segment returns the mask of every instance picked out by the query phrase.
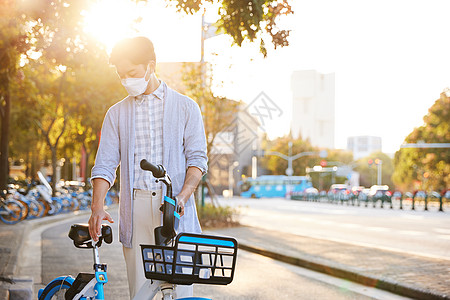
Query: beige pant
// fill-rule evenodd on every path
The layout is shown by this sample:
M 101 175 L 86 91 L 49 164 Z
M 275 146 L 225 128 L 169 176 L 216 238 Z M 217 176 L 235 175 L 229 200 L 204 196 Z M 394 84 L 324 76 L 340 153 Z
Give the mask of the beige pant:
M 143 284 L 147 280 L 145 277 L 140 244 L 155 244 L 154 235 L 154 228 L 161 226 L 161 213 L 159 209 L 161 204 L 162 194 L 162 190 L 154 191 L 135 190 L 133 198 L 133 225 L 132 248 L 123 247 L 123 252 L 126 263 L 130 295 L 130 299 L 133 299 Z M 174 298 L 189 297 L 193 296 L 193 285 L 188 286 L 176 286 Z

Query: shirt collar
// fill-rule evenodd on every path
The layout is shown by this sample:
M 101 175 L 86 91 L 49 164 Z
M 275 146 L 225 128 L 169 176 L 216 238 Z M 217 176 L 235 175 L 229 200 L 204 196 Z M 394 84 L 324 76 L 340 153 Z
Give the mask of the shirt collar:
M 164 83 L 161 79 L 159 86 L 158 87 L 152 94 L 153 95 L 157 98 L 161 100 L 165 99 L 164 98 L 164 86 L 163 88 Z
M 151 99 L 151 96 L 155 96 L 153 97 L 160 100 L 163 100 L 164 98 L 164 85 L 165 83 L 161 80 L 160 79 L 160 83 L 156 90 L 152 93 L 148 95 L 140 94 L 142 95 L 135 96 L 135 100 L 139 103 L 137 104 L 142 104 L 142 102 L 146 99 Z

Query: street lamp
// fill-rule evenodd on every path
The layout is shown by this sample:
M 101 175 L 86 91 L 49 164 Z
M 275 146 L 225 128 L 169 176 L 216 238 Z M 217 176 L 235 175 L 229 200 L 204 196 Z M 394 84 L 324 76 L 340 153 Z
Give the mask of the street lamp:
M 229 188 L 228 196 L 230 199 L 233 195 L 233 182 L 234 184 L 233 175 L 233 171 L 238 165 L 239 167 L 239 163 L 238 161 L 234 161 L 229 167 L 229 180 L 228 178 Z
M 266 155 L 274 155 L 286 160 L 288 163 L 288 167 L 286 170 L 286 175 L 290 177 L 293 175 L 293 161 L 304 156 L 315 155 L 319 154 L 322 158 L 326 157 L 328 152 L 324 151 L 320 151 L 319 153 L 310 151 L 302 152 L 295 155 L 292 155 L 292 149 L 293 143 L 290 141 L 288 144 L 289 149 L 288 150 L 288 155 L 285 155 L 281 153 L 274 151 L 267 152 Z M 290 180 L 289 183 L 286 188 L 288 189 L 286 191 L 288 195 L 289 195 L 292 189 L 292 186 Z

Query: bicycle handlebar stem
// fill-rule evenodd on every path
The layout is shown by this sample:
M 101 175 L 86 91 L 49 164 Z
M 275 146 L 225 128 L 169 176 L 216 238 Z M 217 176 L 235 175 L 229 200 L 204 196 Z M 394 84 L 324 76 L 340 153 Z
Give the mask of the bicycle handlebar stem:
M 166 196 L 170 198 L 172 198 L 172 183 L 170 178 L 167 173 L 166 173 L 163 178 L 158 178 L 154 181 L 159 182 L 159 181 L 163 182 L 166 186 Z

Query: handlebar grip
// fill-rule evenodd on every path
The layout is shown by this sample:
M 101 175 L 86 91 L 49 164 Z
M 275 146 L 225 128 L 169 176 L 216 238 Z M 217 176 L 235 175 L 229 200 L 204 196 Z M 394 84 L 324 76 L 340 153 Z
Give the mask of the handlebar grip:
M 145 170 L 150 171 L 152 172 L 154 177 L 159 178 L 164 177 L 165 175 L 165 170 L 163 166 L 159 165 L 156 166 L 149 162 L 145 159 L 143 159 L 142 161 L 141 159 L 140 165 L 141 169 Z

